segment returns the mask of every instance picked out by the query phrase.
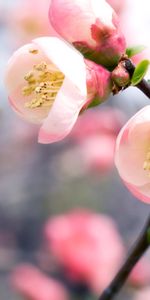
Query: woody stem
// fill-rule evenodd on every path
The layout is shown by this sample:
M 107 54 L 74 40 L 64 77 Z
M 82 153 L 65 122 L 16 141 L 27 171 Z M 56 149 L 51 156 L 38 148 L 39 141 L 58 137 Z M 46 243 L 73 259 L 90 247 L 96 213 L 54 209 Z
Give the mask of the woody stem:
M 126 281 L 130 273 L 136 264 L 140 259 L 147 249 L 149 248 L 150 244 L 150 214 L 144 228 L 137 241 L 131 250 L 128 257 L 119 271 L 108 287 L 106 289 L 99 298 L 99 300 L 112 300 L 114 297 L 119 291 Z

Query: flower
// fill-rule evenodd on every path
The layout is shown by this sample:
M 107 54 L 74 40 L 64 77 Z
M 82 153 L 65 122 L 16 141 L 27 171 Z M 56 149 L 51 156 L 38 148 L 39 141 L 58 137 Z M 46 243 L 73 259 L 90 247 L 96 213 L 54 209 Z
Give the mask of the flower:
M 135 295 L 133 299 L 136 300 L 149 300 L 150 298 L 150 288 L 146 288 L 144 289 L 143 289 L 139 291 L 136 293 L 135 294 Z
M 11 19 L 9 16 L 8 22 L 8 26 L 10 26 L 10 29 L 15 36 L 15 40 L 17 40 L 17 44 L 20 43 L 26 43 L 33 39 L 37 37 L 48 35 L 53 36 L 58 36 L 58 35 L 55 31 L 52 26 L 50 26 L 48 18 L 48 10 L 50 2 L 50 0 L 23 0 L 14 5 L 13 6 L 11 12 Z
M 144 257 L 138 262 L 132 271 L 129 277 L 129 283 L 135 286 L 145 286 L 150 284 L 150 260 L 148 258 Z
M 94 213 L 84 210 L 79 210 L 51 218 L 47 223 L 45 227 L 45 234 L 48 247 L 50 251 L 61 265 L 65 268 L 67 275 L 73 280 L 77 282 L 82 282 L 88 285 L 95 293 L 99 293 L 110 281 L 113 277 L 119 266 L 123 258 L 124 250 L 122 243 L 115 224 L 112 219 L 107 216 Z M 109 249 L 111 244 L 111 250 Z
M 115 144 L 117 136 L 122 125 L 124 120 L 124 116 L 119 110 L 110 108 L 102 108 L 98 110 L 91 109 L 87 111 L 79 117 L 69 137 L 74 140 L 74 145 L 73 149 L 69 149 L 65 154 L 63 158 L 64 168 L 67 168 L 67 161 L 70 161 L 69 166 L 73 165 L 75 170 L 77 167 L 79 171 L 83 173 L 89 171 L 101 173 L 111 170 L 114 165 L 114 156 Z
M 118 136 L 116 144 L 115 157 L 115 163 L 121 177 L 124 181 L 126 185 L 133 195 L 139 199 L 147 203 L 150 203 L 150 106 L 146 106 L 131 118 L 125 125 L 120 132 Z
M 8 89 L 10 102 L 13 109 L 23 118 L 34 123 L 42 123 L 39 133 L 39 142 L 44 143 L 51 143 L 63 139 L 71 130 L 82 108 L 90 103 L 93 98 L 99 95 L 101 101 L 105 99 L 110 92 L 110 73 L 102 67 L 98 66 L 94 63 L 84 60 L 83 56 L 75 49 L 63 41 L 55 37 L 44 37 L 35 39 L 31 44 L 25 45 L 15 52 L 11 59 L 9 60 L 6 72 L 6 85 Z
M 116 66 L 120 57 L 125 51 L 126 46 L 125 39 L 120 29 L 119 24 L 118 18 L 116 14 L 112 8 L 105 0 L 86 0 L 82 1 L 78 0 L 72 0 L 68 1 L 60 0 L 52 0 L 50 4 L 49 17 L 50 23 L 53 27 L 57 33 L 69 42 L 74 44 L 85 56 L 85 57 L 90 59 L 109 68 Z
M 29 264 L 23 264 L 16 267 L 11 276 L 12 285 L 21 295 L 30 300 L 65 300 L 69 299 L 69 298 L 66 291 L 62 285 L 58 282 L 55 280 L 51 278 L 49 278 L 41 272 L 35 267 Z

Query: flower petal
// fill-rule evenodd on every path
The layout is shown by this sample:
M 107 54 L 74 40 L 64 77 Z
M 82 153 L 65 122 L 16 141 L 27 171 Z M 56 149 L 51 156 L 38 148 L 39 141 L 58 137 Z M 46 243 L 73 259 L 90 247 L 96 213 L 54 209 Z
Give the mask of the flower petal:
M 41 37 L 43 38 L 38 38 L 34 40 L 34 43 L 38 45 L 43 52 L 58 68 L 74 85 L 76 85 L 84 97 L 87 93 L 86 84 L 86 69 L 83 56 L 74 48 L 62 40 L 56 37 Z
M 115 155 L 115 162 L 118 169 L 120 175 L 124 180 L 133 184 L 139 186 L 143 185 L 149 182 L 148 172 L 143 169 L 144 162 L 146 158 L 147 152 L 149 148 L 150 142 L 150 106 L 147 106 L 130 119 L 125 126 L 121 130 L 117 139 Z
M 41 128 L 39 133 L 39 137 L 38 141 L 41 143 L 50 143 L 58 141 L 64 138 L 71 130 L 75 122 L 82 107 L 86 102 L 86 96 L 83 96 L 79 89 L 68 79 L 66 78 L 56 98 L 51 110 L 50 111 L 48 116 L 44 122 L 42 127 Z
M 150 205 L 150 183 L 142 186 L 141 187 L 133 185 L 127 182 L 124 182 L 130 192 L 137 198 L 141 200 L 146 203 L 149 203 Z
M 45 55 L 45 58 L 43 54 L 41 51 L 38 46 L 33 43 L 31 43 L 23 46 L 16 51 L 14 53 L 8 62 L 5 75 L 5 82 L 10 96 L 13 91 L 17 89 L 20 84 L 25 84 L 24 77 L 32 68 L 34 65 L 44 60 L 47 62 L 47 59 Z M 34 54 L 30 51 L 37 50 L 39 54 Z

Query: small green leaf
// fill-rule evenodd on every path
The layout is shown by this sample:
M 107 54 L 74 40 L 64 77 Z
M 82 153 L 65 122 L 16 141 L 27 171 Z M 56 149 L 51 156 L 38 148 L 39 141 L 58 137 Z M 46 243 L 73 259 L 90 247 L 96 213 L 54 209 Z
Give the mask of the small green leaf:
M 143 45 L 136 45 L 138 46 L 129 47 L 126 49 L 126 53 L 128 56 L 130 58 L 135 55 L 140 53 L 144 50 L 145 50 L 146 47 Z
M 136 66 L 135 70 L 131 79 L 131 84 L 135 86 L 136 85 L 143 79 L 146 74 L 149 67 L 150 62 L 148 61 L 150 60 L 144 60 L 142 61 Z
M 148 84 L 150 84 L 150 79 L 147 80 Z

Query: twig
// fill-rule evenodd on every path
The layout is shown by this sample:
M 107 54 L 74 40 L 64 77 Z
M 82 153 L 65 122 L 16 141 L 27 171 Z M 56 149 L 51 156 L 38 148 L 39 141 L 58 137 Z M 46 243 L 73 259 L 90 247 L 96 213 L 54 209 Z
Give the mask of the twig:
M 113 299 L 116 294 L 121 288 L 124 284 L 128 277 L 130 273 L 136 264 L 148 248 L 149 248 L 150 244 L 149 236 L 150 226 L 150 216 L 149 216 L 146 224 L 143 231 L 135 244 L 129 255 L 127 259 L 121 268 L 116 276 L 110 284 L 102 294 L 99 298 L 99 300 L 109 300 Z
M 144 79 L 137 85 L 135 86 L 142 91 L 149 99 L 150 97 L 150 84 Z M 124 66 L 125 68 L 128 72 L 130 76 L 131 78 L 134 72 L 135 68 L 135 67 L 131 61 L 132 60 L 126 59 L 124 61 Z

